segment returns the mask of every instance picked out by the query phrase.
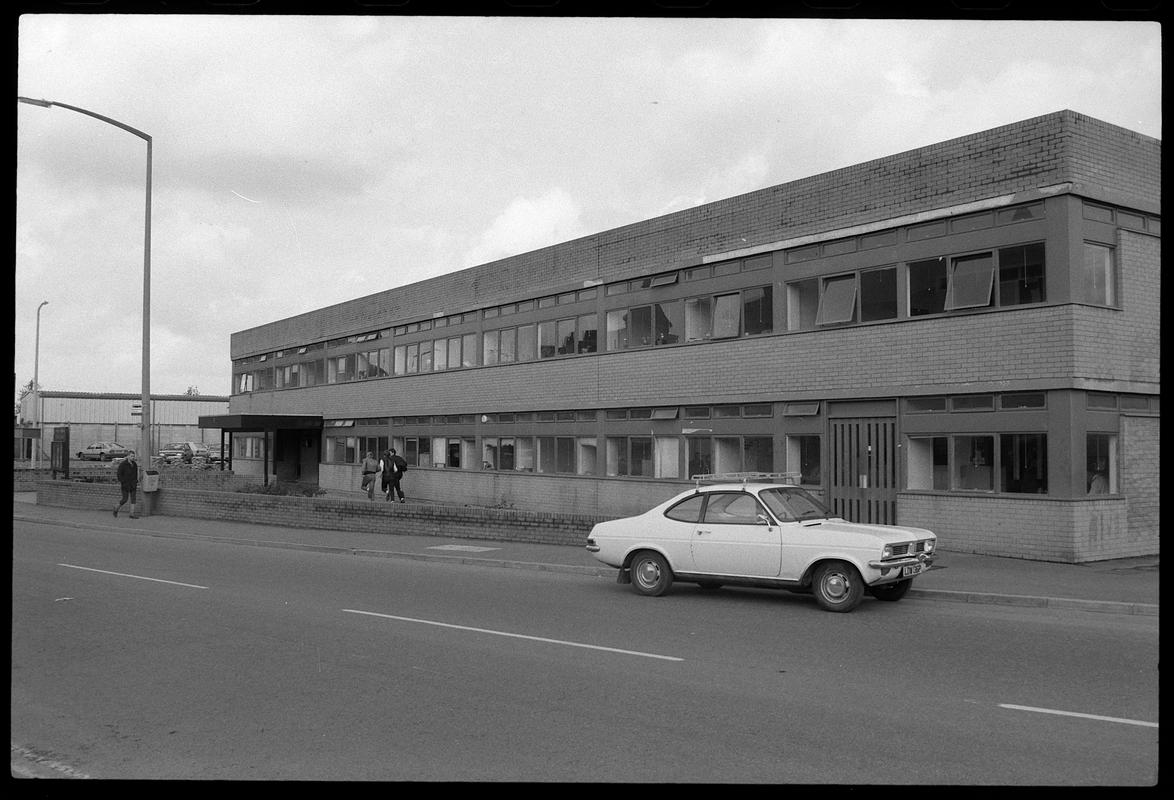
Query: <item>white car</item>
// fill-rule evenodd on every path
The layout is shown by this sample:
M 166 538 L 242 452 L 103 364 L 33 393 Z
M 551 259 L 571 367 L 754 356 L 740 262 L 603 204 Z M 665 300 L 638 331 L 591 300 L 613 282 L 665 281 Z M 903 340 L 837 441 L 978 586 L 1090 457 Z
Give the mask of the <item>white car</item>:
M 751 473 L 721 477 L 725 481 L 702 484 L 719 476 L 698 476 L 698 485 L 637 516 L 595 524 L 587 540 L 586 549 L 605 564 L 619 569 L 619 583 L 630 583 L 638 593 L 653 596 L 664 595 L 674 580 L 699 584 L 705 588 L 717 588 L 724 584 L 773 588 L 813 594 L 821 608 L 846 613 L 860 604 L 866 591 L 879 600 L 897 601 L 906 594 L 914 578 L 932 566 L 937 536 L 927 529 L 889 525 L 852 523 L 833 515 L 817 498 L 797 486 L 773 482 L 784 473 Z

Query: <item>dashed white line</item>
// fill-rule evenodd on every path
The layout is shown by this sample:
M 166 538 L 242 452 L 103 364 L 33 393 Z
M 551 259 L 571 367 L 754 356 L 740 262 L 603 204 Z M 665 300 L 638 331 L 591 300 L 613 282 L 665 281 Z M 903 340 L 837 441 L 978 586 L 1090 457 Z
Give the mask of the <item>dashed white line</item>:
M 1009 704 L 999 704 L 999 707 L 1008 709 L 1082 718 L 1110 722 L 1148 727 L 1158 728 L 1160 723 L 1097 715 L 1077 712 L 1073 712 Z
M 162 583 L 199 589 L 208 589 L 209 587 L 167 580 L 104 570 L 62 563 L 59 563 L 58 566 L 105 574 L 136 579 Z
M 406 617 L 352 609 L 342 609 L 348 613 L 371 616 L 400 621 L 410 622 L 466 631 L 527 640 L 559 645 L 582 648 L 655 659 L 679 662 L 685 660 L 681 658 L 638 651 L 634 651 L 582 643 L 507 632 Z

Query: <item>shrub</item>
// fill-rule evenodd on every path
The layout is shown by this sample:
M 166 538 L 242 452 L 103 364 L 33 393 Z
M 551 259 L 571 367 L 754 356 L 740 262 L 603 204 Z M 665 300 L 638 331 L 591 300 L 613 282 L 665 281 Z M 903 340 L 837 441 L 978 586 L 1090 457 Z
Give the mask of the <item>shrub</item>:
M 268 485 L 260 484 L 253 484 L 236 489 L 237 492 L 282 496 L 304 496 L 309 497 L 323 495 L 327 493 L 324 489 L 314 486 L 273 482 Z

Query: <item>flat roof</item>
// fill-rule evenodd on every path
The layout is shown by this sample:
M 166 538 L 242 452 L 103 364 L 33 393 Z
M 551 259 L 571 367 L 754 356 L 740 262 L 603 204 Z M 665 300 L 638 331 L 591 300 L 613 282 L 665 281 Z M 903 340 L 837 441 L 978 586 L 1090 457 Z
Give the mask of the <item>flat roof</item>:
M 222 415 L 199 416 L 199 428 L 218 428 L 225 431 L 235 432 L 250 431 L 263 431 L 281 429 L 317 430 L 323 428 L 323 418 L 318 415 L 277 415 L 255 414 L 230 414 Z

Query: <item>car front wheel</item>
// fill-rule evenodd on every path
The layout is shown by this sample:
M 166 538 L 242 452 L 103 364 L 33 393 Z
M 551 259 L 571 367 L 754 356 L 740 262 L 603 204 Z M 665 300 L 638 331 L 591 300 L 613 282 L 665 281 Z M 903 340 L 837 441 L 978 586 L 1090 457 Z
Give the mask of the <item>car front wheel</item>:
M 831 562 L 822 565 L 816 570 L 812 586 L 812 591 L 819 605 L 826 610 L 836 612 L 849 612 L 858 606 L 863 599 L 864 591 L 863 581 L 856 569 L 850 564 L 842 562 Z
M 869 590 L 873 597 L 879 600 L 894 602 L 899 600 L 905 596 L 912 584 L 912 579 L 907 579 L 899 582 L 870 587 Z
M 630 567 L 631 584 L 638 593 L 649 596 L 659 596 L 664 594 L 672 584 L 672 573 L 664 557 L 657 553 L 650 551 L 642 551 L 633 557 Z

